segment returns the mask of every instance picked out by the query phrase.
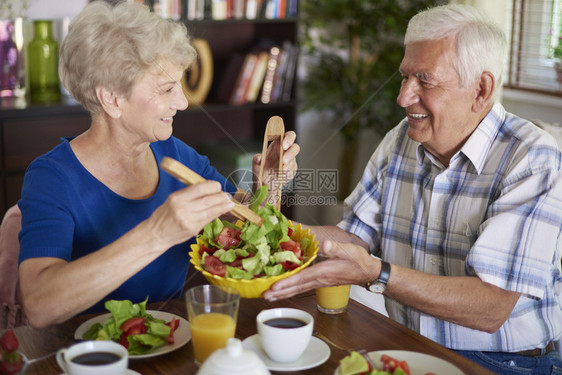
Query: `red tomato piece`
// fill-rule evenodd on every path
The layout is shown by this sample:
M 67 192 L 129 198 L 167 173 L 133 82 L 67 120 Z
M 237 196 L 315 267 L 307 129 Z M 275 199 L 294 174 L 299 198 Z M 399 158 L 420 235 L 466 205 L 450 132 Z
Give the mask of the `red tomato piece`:
M 127 332 L 129 334 L 134 334 L 130 332 L 133 330 L 138 331 L 139 331 L 143 328 L 146 320 L 144 317 L 133 317 L 124 322 L 120 327 L 123 332 Z
M 132 335 L 136 335 L 146 333 L 146 328 L 143 324 L 143 326 L 135 326 L 129 329 L 126 333 L 128 336 Z
M 239 268 L 243 267 L 242 266 L 242 257 L 237 257 L 234 261 L 229 264 L 229 266 Z
M 206 270 L 210 273 L 221 277 L 224 277 L 226 273 L 226 267 L 224 263 L 218 258 L 214 256 L 210 255 L 206 257 L 205 257 L 204 261 Z
M 291 239 L 287 240 L 289 241 L 282 242 L 279 244 L 282 250 L 287 251 L 292 251 L 297 257 L 300 261 L 302 258 L 302 251 L 298 242 Z
M 407 374 L 405 375 L 410 375 L 410 370 L 408 365 L 406 361 L 400 361 L 399 363 L 399 367 Z
M 199 252 L 199 255 L 202 256 L 205 252 L 209 254 L 209 255 L 213 255 L 216 250 L 218 250 L 218 249 L 213 247 L 211 248 L 208 247 L 203 244 L 201 244 Z
M 290 227 L 288 227 L 288 236 L 290 237 L 292 235 L 293 231 L 294 230 Z
M 174 316 L 171 321 L 167 323 L 166 323 L 170 328 L 170 333 L 168 337 L 167 338 L 167 343 L 171 345 L 175 344 L 174 343 L 174 331 L 178 328 L 179 324 L 179 319 L 176 319 Z
M 12 352 L 17 350 L 19 346 L 19 344 L 18 340 L 13 331 L 14 330 L 7 330 L 0 338 L 0 346 L 4 351 L 8 352 Z
M 240 242 L 240 230 L 236 230 L 227 226 L 221 231 L 221 232 L 215 240 L 215 242 L 220 243 L 222 247 L 226 250 L 232 247 L 236 247 Z
M 399 367 L 400 363 L 401 362 L 387 355 L 383 354 L 380 359 L 383 364 L 383 371 L 388 371 L 392 373 L 395 369 Z
M 171 332 L 174 332 L 178 327 L 180 323 L 180 320 L 173 317 L 171 321 L 165 324 L 167 325 L 171 328 Z
M 119 343 L 127 349 L 129 348 L 129 343 L 128 338 L 127 340 L 128 334 L 125 332 L 124 331 L 121 335 Z
M 288 261 L 284 262 L 282 262 L 280 263 L 285 270 L 289 271 L 297 268 L 300 266 L 299 264 Z

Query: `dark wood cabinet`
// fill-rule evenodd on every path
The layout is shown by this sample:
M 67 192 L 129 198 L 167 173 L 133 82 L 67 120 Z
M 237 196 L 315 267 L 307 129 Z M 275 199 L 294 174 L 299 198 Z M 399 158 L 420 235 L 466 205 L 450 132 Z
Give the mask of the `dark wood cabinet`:
M 174 135 L 196 149 L 202 144 L 212 141 L 235 142 L 254 139 L 261 142 L 267 120 L 275 114 L 283 118 L 287 130 L 295 129 L 296 103 L 294 84 L 290 100 L 268 104 L 250 103 L 235 107 L 217 98 L 217 83 L 224 75 L 230 57 L 237 53 L 246 53 L 263 40 L 268 40 L 280 45 L 287 40 L 294 44 L 298 43 L 298 24 L 296 19 L 258 20 L 190 21 L 186 23 L 189 33 L 195 38 L 205 38 L 209 43 L 213 56 L 214 80 L 205 103 L 199 107 L 191 107 L 177 114 L 174 120 Z M 17 203 L 19 198 L 25 170 L 31 161 L 60 143 L 61 137 L 78 135 L 87 129 L 90 123 L 90 115 L 71 99 L 66 99 L 56 105 L 38 106 L 28 104 L 16 105 L 6 98 L 0 98 L 0 212 L 2 216 L 9 207 Z

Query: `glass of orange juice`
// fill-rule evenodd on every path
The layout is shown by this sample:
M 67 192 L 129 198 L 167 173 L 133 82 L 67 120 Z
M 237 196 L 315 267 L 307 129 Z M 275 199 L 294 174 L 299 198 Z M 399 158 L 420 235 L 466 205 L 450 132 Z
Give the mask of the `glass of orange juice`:
M 226 347 L 227 340 L 234 337 L 238 312 L 240 297 L 239 292 L 233 288 L 210 285 L 202 285 L 191 288 L 185 294 L 188 316 L 188 320 L 190 325 L 195 359 L 196 364 L 200 365 L 216 350 Z
M 348 304 L 350 289 L 351 285 L 338 285 L 340 286 L 318 288 L 316 289 L 317 305 L 318 310 L 325 313 L 332 314 L 337 314 L 345 312 Z

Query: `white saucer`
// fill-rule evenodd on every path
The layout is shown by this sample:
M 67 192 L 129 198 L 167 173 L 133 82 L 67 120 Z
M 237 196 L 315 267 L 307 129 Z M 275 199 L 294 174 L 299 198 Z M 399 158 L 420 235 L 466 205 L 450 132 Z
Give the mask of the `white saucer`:
M 124 375 L 141 375 L 141 374 L 133 370 L 129 369 L 127 369 Z M 66 373 L 61 373 L 63 374 L 59 374 L 62 375 L 66 375 Z
M 297 371 L 304 370 L 316 367 L 327 361 L 330 356 L 330 348 L 325 342 L 313 336 L 310 340 L 309 344 L 302 356 L 296 361 L 288 363 L 282 363 L 271 360 L 263 350 L 258 333 L 243 340 L 242 344 L 244 348 L 254 351 L 265 364 L 268 369 L 274 371 Z

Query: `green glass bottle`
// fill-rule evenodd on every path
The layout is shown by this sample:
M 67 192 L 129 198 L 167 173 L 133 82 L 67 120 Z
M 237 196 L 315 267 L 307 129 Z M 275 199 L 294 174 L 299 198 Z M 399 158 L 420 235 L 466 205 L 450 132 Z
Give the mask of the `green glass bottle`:
M 52 38 L 52 21 L 46 20 L 36 20 L 34 23 L 34 38 L 29 44 L 28 49 L 30 98 L 32 102 L 39 103 L 50 103 L 60 101 L 60 83 L 58 73 L 59 43 Z

